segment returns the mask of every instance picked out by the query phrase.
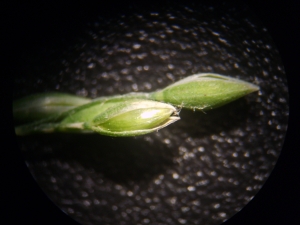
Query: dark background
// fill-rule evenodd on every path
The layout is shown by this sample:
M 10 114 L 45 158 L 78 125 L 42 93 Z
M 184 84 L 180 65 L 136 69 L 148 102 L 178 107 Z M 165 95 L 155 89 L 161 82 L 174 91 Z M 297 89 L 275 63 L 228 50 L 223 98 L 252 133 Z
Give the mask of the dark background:
M 8 69 L 8 73 L 2 75 L 1 89 L 2 93 L 1 104 L 5 108 L 2 120 L 3 146 L 10 146 L 5 148 L 9 153 L 4 155 L 4 164 L 2 183 L 8 188 L 0 194 L 6 201 L 2 202 L 2 224 L 78 224 L 51 202 L 33 179 L 26 166 L 17 146 L 14 135 L 11 110 L 12 78 L 14 72 L 19 70 L 17 62 L 18 54 L 28 51 L 29 46 L 46 34 L 50 37 L 44 42 L 57 38 L 54 34 L 66 32 L 64 28 L 68 25 L 68 35 L 75 33 L 77 28 L 74 24 L 79 24 L 69 19 L 76 15 L 77 21 L 84 21 L 87 15 L 91 17 L 101 13 L 119 13 L 122 9 L 122 5 L 111 3 L 104 4 L 100 13 L 98 8 L 83 4 L 79 5 L 58 5 L 51 3 L 25 4 L 26 3 L 12 5 L 3 8 L 5 12 L 5 25 L 2 32 L 5 36 L 3 57 L 9 61 L 3 61 Z M 294 1 L 288 1 L 271 4 L 267 1 L 260 3 L 251 1 L 250 6 L 268 29 L 278 49 L 283 61 L 288 81 L 290 96 L 290 116 L 287 134 L 282 153 L 274 170 L 264 186 L 255 197 L 244 209 L 228 220 L 225 224 L 300 224 L 299 211 L 300 207 L 299 190 L 299 160 L 297 152 L 299 148 L 299 127 L 297 105 L 299 101 L 298 81 L 299 73 L 298 65 L 299 57 L 299 4 Z

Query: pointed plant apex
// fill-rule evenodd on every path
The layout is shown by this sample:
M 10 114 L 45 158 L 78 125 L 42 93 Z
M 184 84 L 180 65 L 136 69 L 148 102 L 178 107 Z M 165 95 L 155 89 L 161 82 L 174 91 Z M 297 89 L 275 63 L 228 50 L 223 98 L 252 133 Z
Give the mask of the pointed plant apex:
M 158 101 L 166 102 L 175 106 L 180 107 L 192 109 L 198 109 L 203 110 L 216 108 L 226 104 L 244 96 L 251 93 L 259 90 L 258 86 L 248 82 L 242 81 L 241 80 L 213 73 L 203 73 L 190 76 L 175 83 L 159 91 L 152 93 L 151 99 Z

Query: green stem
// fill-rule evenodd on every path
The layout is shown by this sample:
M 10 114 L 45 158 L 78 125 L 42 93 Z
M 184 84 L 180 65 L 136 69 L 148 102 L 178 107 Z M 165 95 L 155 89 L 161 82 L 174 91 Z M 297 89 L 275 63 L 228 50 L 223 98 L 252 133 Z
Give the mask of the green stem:
M 139 92 L 100 98 L 90 99 L 62 93 L 57 93 L 39 94 L 23 98 L 13 103 L 13 111 L 16 122 L 31 122 L 31 123 L 16 127 L 16 135 L 23 135 L 38 133 L 65 132 L 89 132 L 89 130 L 94 130 L 102 134 L 114 136 L 127 136 L 144 134 L 166 126 L 178 120 L 178 114 L 175 113 L 175 117 L 168 112 L 177 112 L 174 107 L 181 108 L 205 110 L 216 108 L 235 100 L 255 91 L 259 91 L 259 87 L 250 83 L 229 77 L 210 73 L 193 75 L 172 84 L 161 90 L 150 93 L 145 93 Z M 101 118 L 101 122 L 114 115 L 115 117 L 110 119 L 108 124 L 104 123 L 100 126 L 106 126 L 107 130 L 103 130 L 103 127 L 94 126 L 95 118 Z M 146 115 L 150 112 L 159 112 L 156 117 L 150 118 L 139 117 L 140 113 Z M 137 127 L 145 127 L 144 131 L 140 130 L 136 131 Z M 124 114 L 120 115 L 116 114 L 122 109 Z M 168 114 L 164 114 L 164 110 L 167 110 Z M 151 129 L 146 124 L 153 126 Z M 158 126 L 161 120 L 163 123 Z M 127 112 L 123 110 L 133 110 Z M 98 116 L 105 115 L 104 117 Z
M 13 102 L 13 114 L 14 118 L 17 123 L 37 121 L 37 120 L 60 113 L 68 111 L 81 105 L 87 104 L 87 103 L 91 102 L 91 99 L 81 97 L 73 95 L 62 93 L 44 93 L 42 94 L 37 94 L 24 97 Z

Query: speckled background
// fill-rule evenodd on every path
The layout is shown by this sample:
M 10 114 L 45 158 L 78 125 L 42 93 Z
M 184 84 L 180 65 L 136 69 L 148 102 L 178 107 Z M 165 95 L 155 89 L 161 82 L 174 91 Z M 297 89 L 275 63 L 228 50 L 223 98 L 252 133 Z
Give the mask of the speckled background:
M 288 93 L 284 70 L 278 53 L 267 31 L 246 6 L 225 4 L 216 6 L 190 4 L 182 5 L 171 4 L 159 8 L 151 7 L 147 9 L 130 6 L 123 13 L 101 16 L 83 23 L 78 27 L 78 34 L 71 39 L 57 38 L 51 43 L 39 43 L 40 51 L 23 56 L 23 74 L 16 75 L 14 99 L 30 94 L 53 91 L 65 92 L 94 98 L 137 91 L 154 91 L 192 74 L 203 72 L 212 72 L 227 75 L 257 84 L 261 87 L 260 91 L 220 108 L 205 113 L 182 110 L 180 114 L 181 120 L 155 133 L 133 138 L 115 138 L 96 135 L 61 134 L 39 135 L 19 138 L 20 147 L 32 174 L 44 191 L 56 205 L 77 221 L 84 224 L 219 224 L 233 215 L 246 205 L 262 186 L 271 172 L 279 156 L 286 132 L 288 115 Z

